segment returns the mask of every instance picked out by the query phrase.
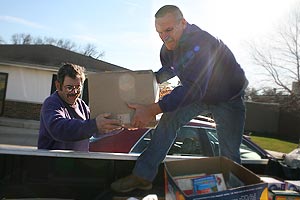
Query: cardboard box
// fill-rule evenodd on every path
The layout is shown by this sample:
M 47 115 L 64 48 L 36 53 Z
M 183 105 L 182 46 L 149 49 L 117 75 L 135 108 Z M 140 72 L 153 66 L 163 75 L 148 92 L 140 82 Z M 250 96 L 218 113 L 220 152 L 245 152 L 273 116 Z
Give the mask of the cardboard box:
M 196 200 L 211 199 L 223 200 L 242 199 L 268 199 L 268 192 L 267 183 L 262 182 L 258 176 L 244 167 L 224 157 L 210 157 L 208 158 L 191 159 L 171 161 L 165 162 L 165 188 L 166 200 L 191 200 L 198 199 Z M 194 194 L 188 195 L 183 192 L 178 186 L 175 182 L 174 177 L 179 176 L 185 176 L 191 174 L 202 174 L 200 173 L 211 174 L 215 174 L 222 173 L 227 187 L 227 190 L 215 192 L 204 194 Z
M 268 183 L 268 189 L 271 190 L 285 190 L 285 183 L 277 178 L 268 176 L 261 176 L 261 180 L 264 182 Z
M 287 190 L 291 190 L 295 191 L 300 192 L 300 180 L 285 180 L 285 189 Z
M 269 191 L 269 200 L 300 200 L 300 194 L 298 192 L 289 190 L 271 190 L 273 191 Z
M 134 109 L 130 109 L 127 105 L 127 103 L 150 104 L 158 101 L 159 95 L 159 89 L 154 73 L 150 70 L 141 70 L 139 71 L 122 71 L 106 72 L 94 73 L 88 74 L 89 100 L 89 104 L 91 112 L 91 117 L 94 118 L 98 115 L 104 113 L 111 113 L 113 118 L 120 119 L 125 126 L 129 127 L 134 113 Z M 155 118 L 149 126 L 154 126 L 156 123 L 156 119 Z

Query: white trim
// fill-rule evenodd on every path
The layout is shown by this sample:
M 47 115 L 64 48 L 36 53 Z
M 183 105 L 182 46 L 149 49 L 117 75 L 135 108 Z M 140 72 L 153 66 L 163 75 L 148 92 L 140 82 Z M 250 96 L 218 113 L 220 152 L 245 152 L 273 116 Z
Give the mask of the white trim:
M 95 152 L 82 152 L 63 150 L 40 150 L 35 147 L 28 147 L 13 145 L 6 145 L 0 144 L 0 154 L 21 155 L 39 156 L 56 157 L 77 158 L 96 159 L 119 160 L 137 160 L 140 154 L 117 153 Z M 164 161 L 168 161 L 188 159 L 200 159 L 205 157 L 193 156 L 181 156 L 167 155 Z M 242 163 L 245 164 L 265 164 L 265 166 L 268 162 L 268 159 L 254 160 L 246 159 L 242 159 Z
M 56 72 L 58 71 L 58 68 L 52 66 L 42 65 L 31 64 L 27 63 L 11 62 L 1 62 L 0 60 L 0 65 L 9 66 L 24 68 L 35 69 L 47 71 Z

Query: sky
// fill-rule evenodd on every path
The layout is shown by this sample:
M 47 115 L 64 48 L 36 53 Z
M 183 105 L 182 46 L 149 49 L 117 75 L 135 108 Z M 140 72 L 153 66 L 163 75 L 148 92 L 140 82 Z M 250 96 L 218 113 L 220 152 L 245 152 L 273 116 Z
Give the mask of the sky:
M 34 37 L 49 37 L 70 40 L 78 46 L 84 46 L 89 43 L 95 45 L 98 51 L 105 53 L 101 60 L 133 70 L 151 70 L 156 71 L 161 67 L 159 54 L 162 43 L 155 30 L 154 21 L 154 15 L 159 8 L 167 4 L 177 5 L 181 10 L 185 18 L 189 23 L 198 25 L 202 29 L 223 41 L 232 51 L 244 70 L 250 82 L 249 86 L 257 88 L 267 86 L 261 80 L 260 74 L 264 73 L 263 69 L 254 65 L 249 55 L 249 49 L 247 42 L 260 38 L 272 33 L 287 14 L 300 0 L 110 0 L 106 1 L 101 0 L 0 0 L 1 9 L 0 16 L 0 37 L 7 43 L 11 43 L 10 39 L 13 34 L 20 33 L 30 34 Z

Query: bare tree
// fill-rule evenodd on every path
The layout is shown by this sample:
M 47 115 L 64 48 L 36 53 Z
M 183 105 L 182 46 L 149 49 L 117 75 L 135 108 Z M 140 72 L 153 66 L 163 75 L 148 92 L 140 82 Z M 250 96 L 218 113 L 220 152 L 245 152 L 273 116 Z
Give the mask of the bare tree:
M 32 36 L 29 34 L 22 34 L 23 44 L 31 44 L 32 42 Z
M 70 40 L 66 39 L 57 39 L 50 37 L 44 37 L 43 39 L 40 37 L 33 37 L 29 34 L 21 33 L 19 34 L 13 34 L 11 37 L 12 44 L 22 45 L 27 44 L 48 44 L 56 46 L 65 49 L 74 51 L 83 54 L 83 55 L 92 57 L 96 59 L 98 59 L 104 57 L 104 51 L 100 52 L 99 53 L 95 45 L 91 44 L 87 44 L 83 49 L 77 48 L 76 44 Z M 5 44 L 5 42 L 0 35 L 0 44 Z
M 39 45 L 44 43 L 42 38 L 38 37 L 37 37 L 33 39 L 33 44 Z
M 29 34 L 22 33 L 20 34 L 16 34 L 12 35 L 11 42 L 12 40 L 13 44 L 31 44 L 32 42 L 32 36 Z
M 76 48 L 76 44 L 75 43 L 70 41 L 71 40 L 64 39 L 60 39 L 56 42 L 56 46 L 63 48 L 63 49 L 72 50 Z
M 56 43 L 56 39 L 55 39 L 51 37 L 44 37 L 44 44 L 46 44 L 55 45 Z
M 96 46 L 90 43 L 86 45 L 83 49 L 82 53 L 83 55 L 92 57 L 97 59 L 102 57 L 104 56 L 104 52 L 103 51 L 99 53 L 97 50 Z
M 267 74 L 275 83 L 280 88 L 282 88 L 290 94 L 294 93 L 291 88 L 291 82 L 300 82 L 300 41 L 300 4 L 297 5 L 292 11 L 285 22 L 280 26 L 278 28 L 278 32 L 272 36 L 268 39 L 264 39 L 264 42 L 261 42 L 262 47 L 254 43 L 250 44 L 252 58 L 255 64 L 262 67 L 266 70 Z
M 258 90 L 252 87 L 247 87 L 245 91 L 245 99 L 249 101 L 250 101 L 254 98 L 253 97 L 258 95 Z
M 20 39 L 19 34 L 13 34 L 11 38 L 12 43 L 15 44 L 21 44 L 21 37 Z

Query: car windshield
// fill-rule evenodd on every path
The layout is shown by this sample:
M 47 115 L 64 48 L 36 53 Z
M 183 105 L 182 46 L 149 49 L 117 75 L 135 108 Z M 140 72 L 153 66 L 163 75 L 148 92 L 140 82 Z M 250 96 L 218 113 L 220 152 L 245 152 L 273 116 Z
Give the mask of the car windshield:
M 244 138 L 240 147 L 240 152 L 242 160 L 243 159 L 262 159 L 261 153 L 260 152 L 256 150 L 256 148 L 252 146 L 248 143 L 247 144 Z M 216 156 L 220 155 L 219 154 L 219 146 L 217 133 L 215 129 L 205 129 L 206 133 L 208 134 L 209 140 L 212 145 L 212 147 L 214 150 Z
M 216 130 L 212 128 L 201 127 L 195 126 L 185 126 L 179 129 L 177 137 L 174 143 L 170 149 L 167 155 L 174 155 L 195 156 L 219 156 L 219 143 L 217 135 Z M 240 148 L 241 156 L 242 159 L 262 159 L 262 157 L 258 151 L 248 143 L 243 140 L 243 142 Z M 153 134 L 154 130 L 152 129 L 145 134 L 137 143 L 132 149 L 129 153 L 139 153 L 143 152 L 149 143 Z

